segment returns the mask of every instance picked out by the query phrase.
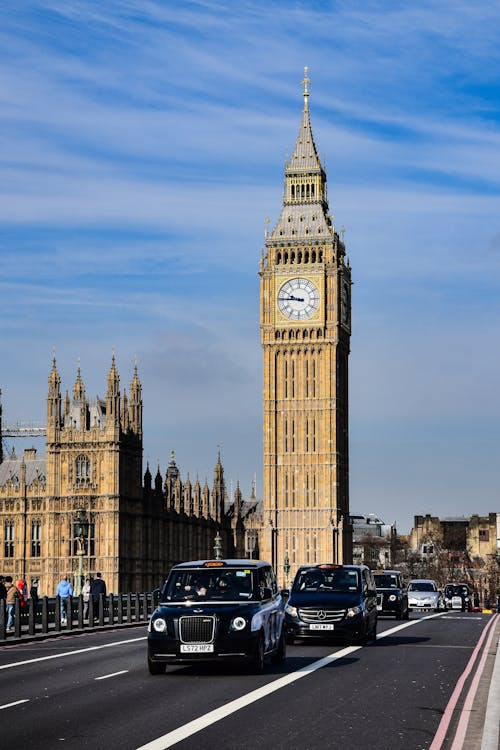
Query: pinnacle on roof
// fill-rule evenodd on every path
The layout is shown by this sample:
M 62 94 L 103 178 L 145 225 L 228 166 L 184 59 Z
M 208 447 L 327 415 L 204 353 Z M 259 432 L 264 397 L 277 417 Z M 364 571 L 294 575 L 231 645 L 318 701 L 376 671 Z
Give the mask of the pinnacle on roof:
M 304 87 L 303 95 L 304 99 L 304 104 L 301 124 L 298 135 L 293 154 L 287 164 L 286 169 L 286 173 L 299 171 L 316 172 L 322 172 L 321 163 L 317 151 L 312 132 L 309 114 L 309 108 L 308 104 L 309 92 L 308 86 L 310 82 L 308 75 L 308 68 L 305 66 L 303 83 Z
M 85 395 L 85 389 L 83 381 L 81 377 L 80 363 L 78 362 L 77 372 L 77 376 L 75 382 L 73 390 L 73 396 L 75 400 L 82 400 Z

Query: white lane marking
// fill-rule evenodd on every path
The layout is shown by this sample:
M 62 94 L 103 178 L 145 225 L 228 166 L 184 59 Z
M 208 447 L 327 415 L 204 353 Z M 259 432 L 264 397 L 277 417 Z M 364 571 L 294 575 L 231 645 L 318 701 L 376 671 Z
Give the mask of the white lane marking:
M 28 702 L 29 702 L 29 699 L 22 699 L 11 703 L 2 705 L 0 706 L 0 710 L 15 706 L 21 704 Z
M 102 680 L 106 679 L 123 674 L 127 674 L 129 670 L 122 670 L 117 672 L 95 678 L 95 680 Z
M 142 641 L 147 639 L 145 635 L 143 637 L 125 640 L 102 645 L 84 648 L 56 654 L 36 658 L 28 660 L 10 663 L 11 664 L 0 665 L 0 670 L 12 668 L 34 663 L 80 654 L 103 649 Z
M 164 750 L 172 746 L 235 712 L 288 685 L 295 682 L 332 663 L 362 648 L 361 646 L 351 646 L 334 653 L 301 668 L 232 701 L 142 746 L 136 750 Z M 439 613 L 401 624 L 384 632 L 377 636 L 377 640 L 428 619 L 442 616 Z

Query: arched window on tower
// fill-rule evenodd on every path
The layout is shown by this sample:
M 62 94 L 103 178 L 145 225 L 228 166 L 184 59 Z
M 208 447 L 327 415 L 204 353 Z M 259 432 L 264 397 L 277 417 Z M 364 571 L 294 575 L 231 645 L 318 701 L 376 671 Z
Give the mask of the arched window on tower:
M 75 469 L 76 482 L 80 484 L 90 483 L 91 474 L 90 467 L 90 459 L 85 455 L 79 455 L 76 459 L 75 465 Z
M 314 182 L 311 186 L 311 197 L 315 198 L 315 187 Z
M 291 197 L 293 201 L 295 198 L 295 187 L 292 183 L 291 188 Z
M 14 558 L 15 538 L 15 526 L 13 520 L 6 520 L 4 526 L 4 558 Z

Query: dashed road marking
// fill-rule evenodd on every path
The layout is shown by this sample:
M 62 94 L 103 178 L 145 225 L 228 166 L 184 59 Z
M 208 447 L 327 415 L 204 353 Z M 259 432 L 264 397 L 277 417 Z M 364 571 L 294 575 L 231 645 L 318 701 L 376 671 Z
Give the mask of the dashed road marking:
M 0 710 L 12 707 L 18 705 L 28 702 L 29 702 L 29 699 L 22 699 L 11 703 L 2 705 L 0 706 Z
M 120 675 L 128 673 L 129 670 L 122 670 L 117 672 L 95 678 L 95 680 L 102 680 L 114 677 Z

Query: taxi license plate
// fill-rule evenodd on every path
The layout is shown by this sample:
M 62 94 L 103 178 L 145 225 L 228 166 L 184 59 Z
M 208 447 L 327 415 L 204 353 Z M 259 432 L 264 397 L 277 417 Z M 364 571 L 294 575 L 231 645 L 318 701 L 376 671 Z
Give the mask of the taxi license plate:
M 334 624 L 320 623 L 316 623 L 314 624 L 310 624 L 309 627 L 310 630 L 334 630 Z
M 209 653 L 214 652 L 214 644 L 180 644 L 180 653 Z

